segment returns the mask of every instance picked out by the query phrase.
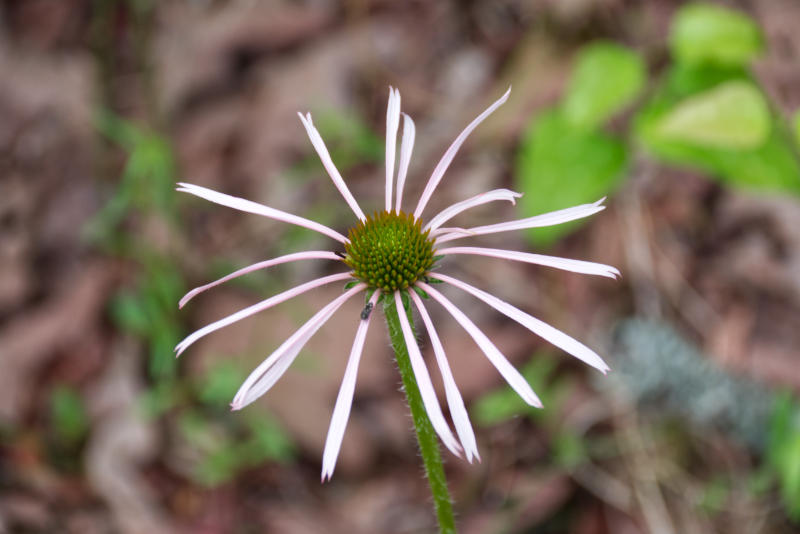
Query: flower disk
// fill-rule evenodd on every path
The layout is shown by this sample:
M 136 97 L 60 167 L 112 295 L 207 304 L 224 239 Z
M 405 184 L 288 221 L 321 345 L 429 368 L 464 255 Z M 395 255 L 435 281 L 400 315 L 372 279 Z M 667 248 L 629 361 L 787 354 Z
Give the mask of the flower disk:
M 348 236 L 349 242 L 345 244 L 346 256 L 345 263 L 353 269 L 352 275 L 373 288 L 379 288 L 388 292 L 409 287 L 433 267 L 435 263 L 433 241 L 428 238 L 429 231 L 422 232 L 421 223 L 410 214 L 383 211 L 367 217 L 356 226 L 350 229 Z

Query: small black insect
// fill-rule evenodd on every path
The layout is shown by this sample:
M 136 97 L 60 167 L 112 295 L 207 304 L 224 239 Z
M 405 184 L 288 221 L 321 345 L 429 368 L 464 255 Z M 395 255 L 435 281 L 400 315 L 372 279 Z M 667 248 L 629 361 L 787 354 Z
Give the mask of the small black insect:
M 369 302 L 361 312 L 360 316 L 362 320 L 367 320 L 369 317 L 374 306 L 372 302 Z

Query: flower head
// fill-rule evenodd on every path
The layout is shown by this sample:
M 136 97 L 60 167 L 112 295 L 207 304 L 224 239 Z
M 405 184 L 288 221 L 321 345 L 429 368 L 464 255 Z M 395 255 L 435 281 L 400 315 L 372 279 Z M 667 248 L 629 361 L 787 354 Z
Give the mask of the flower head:
M 431 230 L 423 231 L 420 222 L 409 214 L 384 211 L 360 222 L 348 232 L 348 241 L 345 245 L 346 254 L 344 261 L 352 270 L 352 276 L 371 287 L 390 293 L 412 286 L 434 266 L 434 242 L 429 236 Z
M 451 205 L 424 223 L 422 213 L 457 152 L 471 131 L 508 99 L 510 89 L 466 127 L 447 150 L 433 172 L 413 212 L 402 212 L 403 190 L 415 138 L 414 121 L 404 113 L 397 179 L 395 185 L 395 162 L 401 98 L 398 91 L 390 88 L 387 112 L 385 209 L 368 216 L 362 211 L 333 162 L 309 114 L 298 116 L 332 181 L 358 219 L 346 237 L 327 226 L 267 206 L 182 182 L 178 190 L 233 208 L 304 227 L 321 233 L 344 245 L 344 252 L 319 250 L 292 253 L 245 267 L 209 284 L 194 289 L 180 300 L 181 307 L 197 294 L 226 281 L 251 272 L 284 263 L 312 259 L 338 260 L 350 270 L 313 280 L 287 290 L 197 330 L 178 344 L 176 351 L 178 355 L 203 336 L 322 285 L 349 280 L 345 292 L 321 309 L 268 357 L 244 380 L 231 405 L 237 411 L 266 393 L 287 370 L 309 339 L 345 302 L 360 293 L 367 292 L 368 303 L 361 315 L 330 425 L 323 457 L 322 480 L 331 478 L 351 408 L 359 362 L 375 305 L 380 301 L 396 306 L 412 366 L 426 411 L 443 444 L 456 455 L 479 460 L 475 436 L 442 345 L 422 298 L 429 298 L 441 304 L 466 331 L 511 387 L 530 405 L 541 407 L 541 403 L 529 384 L 485 334 L 469 318 L 432 284 L 444 284 L 463 290 L 567 352 L 605 373 L 609 368 L 595 352 L 564 333 L 508 303 L 465 282 L 440 272 L 431 273 L 437 261 L 445 256 L 467 254 L 531 263 L 575 272 L 616 278 L 620 272 L 608 265 L 508 250 L 466 246 L 441 247 L 444 243 L 480 235 L 560 224 L 603 211 L 602 200 L 523 219 L 470 228 L 449 228 L 442 226 L 461 212 L 498 199 L 514 203 L 522 194 L 498 188 Z M 456 431 L 455 436 L 444 417 L 405 311 L 404 299 L 416 308 L 428 333 L 444 386 L 448 408 Z

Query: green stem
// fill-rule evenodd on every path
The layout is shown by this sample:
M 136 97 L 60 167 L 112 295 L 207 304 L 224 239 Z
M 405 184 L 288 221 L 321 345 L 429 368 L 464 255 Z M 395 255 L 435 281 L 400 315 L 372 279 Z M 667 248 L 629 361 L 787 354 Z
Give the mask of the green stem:
M 436 434 L 427 415 L 412 368 L 408 351 L 393 296 L 387 293 L 384 303 L 384 310 L 390 337 L 403 383 L 403 387 L 411 413 L 426 474 L 434 501 L 434 506 L 441 534 L 454 534 L 456 530 L 451 501 L 447 486 L 441 455 Z M 408 309 L 409 322 L 413 332 L 413 320 Z

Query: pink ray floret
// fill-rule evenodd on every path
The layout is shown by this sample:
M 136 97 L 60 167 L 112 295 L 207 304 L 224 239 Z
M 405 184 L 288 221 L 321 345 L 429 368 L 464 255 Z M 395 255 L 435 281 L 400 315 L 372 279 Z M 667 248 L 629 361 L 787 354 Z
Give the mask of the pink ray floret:
M 402 203 L 403 191 L 413 149 L 415 137 L 415 125 L 413 120 L 406 114 L 402 112 L 403 120 L 403 134 L 401 144 L 400 162 L 398 172 L 396 202 L 395 211 L 400 212 L 402 208 Z
M 212 202 L 242 211 L 260 215 L 307 228 L 316 231 L 343 243 L 348 242 L 344 236 L 332 229 L 319 223 L 247 200 L 214 191 L 197 185 L 185 183 L 178 183 L 177 191 L 189 193 Z
M 446 447 L 455 455 L 461 456 L 462 448 L 451 431 L 442 413 L 429 375 L 407 317 L 402 303 L 402 299 L 399 292 L 394 292 L 394 299 L 398 315 L 408 351 L 410 360 L 418 385 L 424 406 L 434 429 Z
M 515 204 L 517 199 L 524 195 L 505 189 L 498 189 L 479 194 L 467 200 L 459 202 L 448 207 L 431 219 L 431 221 L 425 225 L 424 230 L 428 230 L 435 231 L 443 224 L 460 213 L 473 207 L 497 200 L 505 200 Z
M 499 107 L 506 102 L 510 94 L 511 88 L 509 87 L 505 94 L 482 113 L 467 126 L 459 135 L 447 150 L 434 170 L 425 188 L 414 213 L 414 218 L 419 218 L 424 210 L 434 191 L 438 185 L 459 149 L 472 131 L 492 113 Z
M 335 299 L 316 314 L 291 336 L 272 354 L 249 375 L 233 399 L 232 408 L 238 410 L 251 403 L 269 390 L 291 364 L 308 341 L 319 328 L 349 299 L 366 288 L 365 284 L 358 284 Z
M 309 251 L 298 253 L 289 254 L 276 258 L 256 263 L 233 272 L 213 282 L 193 289 L 186 294 L 179 302 L 179 308 L 181 308 L 193 298 L 199 294 L 220 284 L 252 272 L 284 263 L 295 261 L 310 259 L 320 259 L 341 260 L 341 258 L 333 252 L 327 251 Z
M 551 326 L 494 296 L 464 282 L 437 272 L 437 278 L 469 293 L 488 304 L 497 310 L 521 324 L 536 334 L 605 374 L 609 369 L 608 365 L 593 351 L 581 343 Z
M 499 249 L 476 247 L 452 247 L 437 250 L 438 254 L 446 256 L 456 254 L 476 255 L 517 261 L 541 265 L 578 273 L 602 276 L 614 279 L 620 276 L 619 270 L 611 266 L 598 263 L 563 258 L 551 256 Z
M 300 285 L 241 310 L 222 319 L 208 325 L 196 331 L 188 336 L 176 346 L 176 356 L 180 356 L 189 346 L 205 335 L 243 319 L 270 308 L 275 305 L 285 301 L 317 287 L 334 282 L 347 280 L 351 277 L 349 273 L 341 273 L 320 278 Z
M 368 314 L 366 318 L 362 318 L 359 324 L 336 401 L 327 436 L 323 454 L 321 478 L 323 482 L 332 477 L 349 417 L 355 389 L 357 371 L 363 349 L 367 331 L 373 314 Z M 377 290 L 368 301 L 374 307 L 379 297 Z
M 399 125 L 401 100 L 399 91 L 390 87 L 389 102 L 387 108 L 386 151 L 385 149 L 386 166 L 385 209 L 387 212 L 392 210 L 392 202 L 393 180 L 395 164 L 396 150 L 396 138 Z
M 552 226 L 587 217 L 606 209 L 601 204 L 605 201 L 605 197 L 593 203 L 581 205 L 551 212 L 523 219 L 483 226 L 464 229 L 460 228 L 439 228 L 430 234 L 436 238 L 436 245 L 455 239 L 480 235 L 491 234 L 523 229 Z
M 532 406 L 542 407 L 542 403 L 525 379 L 510 363 L 507 359 L 489 339 L 467 316 L 442 294 L 428 284 L 420 282 L 418 285 L 445 308 L 468 333 L 503 377 L 525 402 Z
M 329 175 L 349 206 L 360 220 L 364 220 L 366 217 L 353 196 L 333 162 L 329 153 L 318 131 L 313 124 L 310 112 L 304 116 L 298 112 L 299 117 L 306 130 L 308 135 L 324 166 Z
M 449 409 L 456 431 L 465 453 L 467 461 L 472 462 L 474 458 L 480 461 L 476 440 L 463 399 L 459 391 L 448 362 L 443 347 L 430 317 L 421 299 L 415 291 L 409 293 L 418 311 L 428 332 L 443 382 Z

